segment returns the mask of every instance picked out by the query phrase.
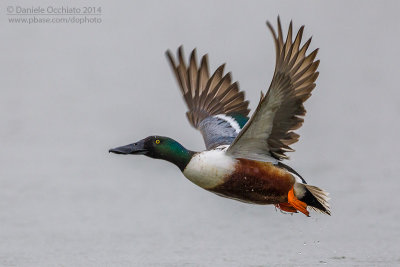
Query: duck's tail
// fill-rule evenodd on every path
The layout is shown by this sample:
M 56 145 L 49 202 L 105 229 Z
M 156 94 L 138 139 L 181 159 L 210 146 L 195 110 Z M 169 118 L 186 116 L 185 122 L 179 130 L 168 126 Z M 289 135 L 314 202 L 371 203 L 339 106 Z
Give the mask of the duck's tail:
M 304 202 L 310 207 L 315 210 L 326 214 L 331 215 L 330 207 L 328 202 L 329 198 L 329 196 L 328 198 L 329 193 L 315 186 L 310 185 L 306 184 L 302 184 L 300 185 L 304 186 L 305 192 L 303 196 L 298 199 L 303 202 Z
M 288 193 L 288 203 L 281 203 L 274 205 L 278 208 L 284 211 L 297 213 L 298 210 L 307 216 L 309 216 L 308 207 L 316 211 L 330 215 L 331 215 L 330 208 L 328 201 L 329 199 L 328 197 L 329 193 L 315 186 L 310 185 L 301 183 L 296 183 L 292 189 Z

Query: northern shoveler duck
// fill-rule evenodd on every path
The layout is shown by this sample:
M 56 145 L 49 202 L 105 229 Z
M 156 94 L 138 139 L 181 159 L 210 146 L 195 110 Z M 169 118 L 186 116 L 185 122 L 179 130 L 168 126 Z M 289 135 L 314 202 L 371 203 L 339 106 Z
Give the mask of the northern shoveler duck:
M 308 184 L 295 170 L 280 161 L 289 157 L 284 153 L 294 150 L 288 146 L 298 141 L 299 137 L 294 131 L 301 126 L 306 112 L 303 103 L 310 97 L 319 73 L 316 71 L 320 60 L 315 60 L 318 49 L 306 55 L 311 38 L 301 46 L 304 25 L 300 28 L 293 41 L 292 36 L 292 21 L 285 41 L 280 21 L 278 16 L 278 30 L 276 34 L 269 21 L 267 25 L 272 33 L 276 49 L 276 65 L 271 84 L 266 94 L 261 93 L 261 98 L 257 107 L 250 119 L 247 101 L 237 82 L 232 83 L 231 73 L 224 75 L 224 65 L 219 66 L 210 78 L 207 55 L 203 56 L 199 66 L 196 57 L 196 50 L 192 51 L 188 64 L 185 63 L 182 46 L 178 50 L 176 63 L 170 51 L 165 52 L 172 68 L 188 108 L 186 115 L 191 125 L 201 131 L 207 150 L 200 152 L 190 151 L 173 139 L 161 136 L 150 136 L 135 143 L 108 150 L 113 153 L 143 155 L 153 158 L 166 160 L 176 165 L 190 181 L 207 190 L 221 196 L 249 203 L 260 204 L 271 204 L 283 211 L 293 213 L 301 212 L 308 217 L 310 208 L 330 215 L 327 193 L 319 188 Z

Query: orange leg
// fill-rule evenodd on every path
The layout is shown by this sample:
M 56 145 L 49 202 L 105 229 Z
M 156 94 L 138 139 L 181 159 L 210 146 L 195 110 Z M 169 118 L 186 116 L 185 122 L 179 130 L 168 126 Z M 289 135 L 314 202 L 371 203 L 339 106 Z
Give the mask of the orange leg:
M 275 204 L 275 207 L 278 208 L 283 211 L 293 213 L 297 213 L 297 210 L 288 203 L 278 203 L 280 204 Z
M 288 204 L 289 204 L 294 208 L 309 217 L 309 213 L 307 210 L 307 205 L 306 203 L 299 200 L 297 198 L 294 193 L 293 186 L 290 191 L 288 193 Z

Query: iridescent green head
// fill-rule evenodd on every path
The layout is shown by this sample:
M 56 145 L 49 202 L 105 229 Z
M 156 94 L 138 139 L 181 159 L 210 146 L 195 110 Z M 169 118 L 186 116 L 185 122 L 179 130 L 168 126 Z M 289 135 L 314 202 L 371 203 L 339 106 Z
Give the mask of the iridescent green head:
M 179 167 L 183 171 L 187 164 L 188 164 L 194 153 L 195 152 L 185 149 L 181 144 L 174 140 L 170 138 L 161 136 L 150 136 L 135 143 L 111 149 L 108 151 L 117 154 L 124 154 L 145 155 L 152 158 L 161 159 L 166 160 L 173 163 Z

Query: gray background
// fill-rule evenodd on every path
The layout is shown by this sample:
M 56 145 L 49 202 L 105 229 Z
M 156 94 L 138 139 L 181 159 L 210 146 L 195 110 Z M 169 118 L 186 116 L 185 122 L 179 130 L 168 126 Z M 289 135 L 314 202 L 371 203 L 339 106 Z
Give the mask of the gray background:
M 5 9 L 13 1 L 2 1 L 0 8 L 0 85 L 0 266 L 198 266 L 349 265 L 353 266 L 400 265 L 399 158 L 399 42 L 400 26 L 398 1 L 198 1 L 120 2 L 90 1 L 88 5 L 103 7 L 102 24 L 9 24 Z M 200 54 L 209 53 L 212 69 L 224 62 L 245 91 L 253 109 L 257 103 L 261 90 L 267 90 L 274 68 L 275 54 L 272 38 L 265 25 L 267 19 L 275 24 L 279 13 L 286 29 L 291 18 L 296 28 L 305 23 L 305 37 L 313 36 L 312 48 L 320 47 L 320 74 L 314 94 L 306 104 L 308 112 L 304 126 L 300 130 L 301 138 L 288 163 L 312 183 L 331 192 L 332 217 L 314 213 L 310 219 L 300 214 L 289 216 L 276 211 L 273 206 L 253 206 L 218 197 L 189 183 L 174 165 L 142 157 L 120 156 L 106 153 L 110 147 L 127 144 L 152 134 L 159 134 L 175 138 L 188 148 L 201 151 L 204 146 L 200 135 L 187 122 L 184 114 L 186 109 L 164 56 L 164 50 L 184 44 L 187 53 L 196 46 Z M 36 5 L 55 5 L 49 1 L 36 1 Z M 31 2 L 18 0 L 18 5 L 29 7 Z M 78 1 L 70 1 L 67 6 L 81 6 Z

